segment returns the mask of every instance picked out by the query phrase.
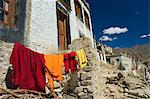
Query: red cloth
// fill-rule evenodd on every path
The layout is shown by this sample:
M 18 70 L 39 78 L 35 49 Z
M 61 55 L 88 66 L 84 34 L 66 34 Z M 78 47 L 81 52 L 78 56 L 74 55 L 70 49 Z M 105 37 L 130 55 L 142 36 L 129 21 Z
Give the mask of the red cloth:
M 64 62 L 65 70 L 66 74 L 69 73 L 69 54 L 64 54 Z
M 29 49 L 18 43 L 15 43 L 12 53 L 10 57 L 10 63 L 12 64 L 13 68 L 12 74 L 11 77 L 11 81 L 15 86 L 20 88 L 22 89 L 37 90 L 35 91 L 45 92 L 45 81 L 46 83 L 45 73 L 44 56 L 43 54 L 40 54 L 36 52 L 32 51 Z
M 68 73 L 69 73 L 69 69 L 71 69 L 71 73 L 74 73 L 77 69 L 77 62 L 75 58 L 76 54 L 76 52 L 70 52 L 72 53 L 64 54 L 64 60 L 65 72 Z

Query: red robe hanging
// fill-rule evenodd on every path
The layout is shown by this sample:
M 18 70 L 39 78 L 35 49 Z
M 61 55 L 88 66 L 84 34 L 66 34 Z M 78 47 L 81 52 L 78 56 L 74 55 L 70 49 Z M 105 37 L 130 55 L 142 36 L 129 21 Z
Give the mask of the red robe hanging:
M 76 52 L 70 52 L 72 53 L 64 54 L 64 62 L 65 70 L 66 74 L 69 73 L 69 69 L 71 69 L 71 73 L 74 73 L 77 69 L 77 62 L 75 58 L 76 54 Z
M 18 43 L 15 43 L 12 53 L 10 57 L 10 63 L 12 64 L 13 68 L 12 74 L 11 76 L 11 80 L 12 84 L 16 86 L 18 88 L 25 89 L 34 90 L 42 92 L 45 92 L 45 81 L 46 83 L 45 73 L 44 56 L 43 54 L 40 54 L 36 52 L 32 51 L 29 49 Z

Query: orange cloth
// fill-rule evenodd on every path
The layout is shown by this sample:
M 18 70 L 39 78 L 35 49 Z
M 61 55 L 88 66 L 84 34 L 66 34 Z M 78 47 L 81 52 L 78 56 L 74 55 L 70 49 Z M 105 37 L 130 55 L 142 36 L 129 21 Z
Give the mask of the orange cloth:
M 53 80 L 57 80 L 62 81 L 62 66 L 64 61 L 64 57 L 63 54 L 60 54 L 56 55 L 44 55 L 45 62 L 46 68 L 46 74 L 48 78 L 48 82 L 52 90 L 53 90 L 54 86 L 54 84 Z

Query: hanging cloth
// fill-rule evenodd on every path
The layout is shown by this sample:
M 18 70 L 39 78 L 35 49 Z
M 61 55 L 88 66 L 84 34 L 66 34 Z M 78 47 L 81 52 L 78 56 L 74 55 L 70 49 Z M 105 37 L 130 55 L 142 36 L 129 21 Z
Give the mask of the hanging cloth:
M 57 80 L 62 81 L 62 67 L 64 59 L 64 58 L 63 54 L 59 54 L 57 55 L 44 55 L 45 62 L 46 68 L 46 74 L 48 78 L 48 82 L 52 90 L 53 90 L 54 86 L 54 80 Z
M 77 62 L 75 58 L 76 58 L 76 52 L 72 52 L 70 53 L 64 54 L 64 62 L 65 70 L 66 74 L 69 73 L 69 69 L 71 69 L 71 73 L 73 74 L 77 69 Z
M 77 51 L 77 56 L 79 59 L 80 68 L 82 68 L 86 66 L 87 66 L 87 60 L 86 55 L 84 49 L 81 49 Z
M 45 81 L 46 83 L 45 73 L 44 56 L 43 54 L 40 54 L 36 52 L 32 51 L 19 43 L 15 43 L 14 46 L 12 53 L 10 57 L 10 64 L 12 64 L 13 71 L 12 72 L 10 80 L 13 85 L 17 88 L 25 89 L 34 90 L 42 92 L 45 92 Z

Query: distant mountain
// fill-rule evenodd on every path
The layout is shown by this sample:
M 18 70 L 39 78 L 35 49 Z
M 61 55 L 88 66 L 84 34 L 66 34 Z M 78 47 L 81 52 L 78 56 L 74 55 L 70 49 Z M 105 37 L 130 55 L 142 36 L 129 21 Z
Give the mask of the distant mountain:
M 129 53 L 131 57 L 133 57 L 135 59 L 140 59 L 144 61 L 150 61 L 150 44 L 145 44 L 143 45 L 138 45 L 131 48 L 121 48 L 113 49 L 114 54 L 127 53 Z

